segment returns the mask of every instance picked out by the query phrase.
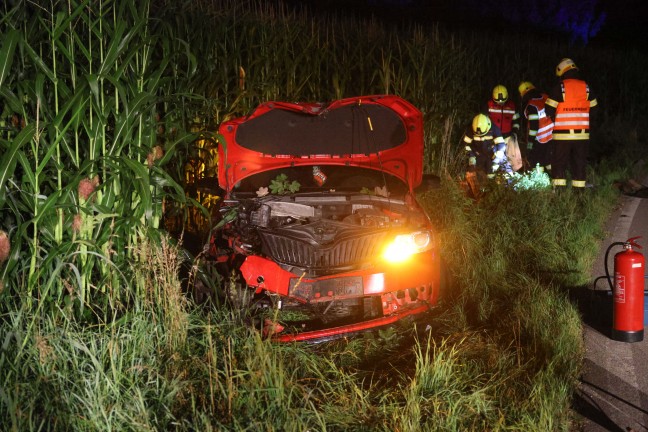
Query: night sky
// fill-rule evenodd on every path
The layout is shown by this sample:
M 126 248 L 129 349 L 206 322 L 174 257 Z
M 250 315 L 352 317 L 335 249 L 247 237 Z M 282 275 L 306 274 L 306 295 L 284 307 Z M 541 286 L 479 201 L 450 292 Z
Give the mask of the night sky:
M 373 16 L 391 22 L 439 23 L 458 30 L 472 29 L 503 32 L 510 31 L 563 37 L 576 44 L 583 44 L 622 47 L 632 47 L 648 51 L 648 1 L 644 0 L 286 0 L 295 7 L 305 7 L 315 13 L 326 12 L 337 14 L 369 17 Z

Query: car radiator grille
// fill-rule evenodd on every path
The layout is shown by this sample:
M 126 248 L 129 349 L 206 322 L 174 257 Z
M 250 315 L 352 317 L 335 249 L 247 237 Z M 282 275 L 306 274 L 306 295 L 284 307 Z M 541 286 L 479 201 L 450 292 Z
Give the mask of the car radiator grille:
M 279 263 L 313 269 L 340 268 L 353 266 L 374 258 L 380 253 L 388 233 L 383 231 L 359 236 L 348 237 L 326 245 L 321 245 L 309 240 L 294 238 L 267 232 L 261 235 L 264 253 Z

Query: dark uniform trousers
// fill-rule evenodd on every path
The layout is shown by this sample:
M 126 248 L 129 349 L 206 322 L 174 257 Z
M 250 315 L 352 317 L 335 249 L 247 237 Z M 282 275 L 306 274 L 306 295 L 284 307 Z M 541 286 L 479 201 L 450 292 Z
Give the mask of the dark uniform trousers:
M 556 139 L 558 134 L 555 130 L 553 143 L 554 156 L 551 164 L 552 168 L 552 178 L 560 181 L 566 179 L 566 169 L 571 168 L 572 187 L 585 187 L 586 173 L 586 165 L 589 143 L 589 139 L 565 140 Z M 568 132 L 575 133 L 585 133 L 585 130 L 575 130 Z M 555 186 L 565 186 L 566 184 L 555 184 Z

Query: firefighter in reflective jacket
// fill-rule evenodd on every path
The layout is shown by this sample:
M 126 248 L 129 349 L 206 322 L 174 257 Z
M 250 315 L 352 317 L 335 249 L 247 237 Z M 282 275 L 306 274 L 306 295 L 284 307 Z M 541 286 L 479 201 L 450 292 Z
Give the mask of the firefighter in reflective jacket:
M 500 130 L 505 139 L 509 137 L 510 135 L 519 131 L 519 114 L 516 110 L 516 106 L 514 102 L 509 99 L 508 91 L 505 86 L 500 84 L 494 87 L 492 91 L 492 98 L 487 101 L 488 113 L 491 120 Z
M 486 173 L 488 178 L 492 178 L 498 173 L 511 173 L 512 170 L 506 155 L 506 145 L 499 128 L 491 122 L 490 118 L 484 114 L 479 114 L 474 117 L 470 128 L 466 132 L 463 137 L 463 142 L 465 146 L 465 153 L 468 159 L 468 171 L 476 171 Z
M 554 123 L 553 137 L 554 143 L 554 156 L 552 162 L 552 186 L 557 187 L 563 187 L 567 186 L 566 171 L 570 171 L 572 180 L 571 184 L 573 188 L 584 188 L 586 184 L 586 162 L 590 133 L 590 109 L 598 105 L 597 99 L 593 95 L 588 84 L 580 78 L 577 66 L 571 59 L 565 58 L 556 66 L 556 74 L 562 81 L 551 91 L 545 105 L 546 112 L 552 119 Z
M 518 145 L 517 138 L 520 126 L 519 120 L 520 116 L 516 109 L 515 103 L 509 97 L 508 89 L 503 85 L 499 84 L 493 88 L 491 98 L 487 103 L 488 114 L 490 119 L 500 130 L 507 146 L 507 155 L 513 171 L 518 171 L 523 165 L 523 158 Z
M 524 81 L 519 85 L 518 90 L 521 97 L 521 113 L 527 121 L 522 125 L 521 132 L 521 144 L 531 169 L 539 168 L 540 172 L 551 169 L 551 158 L 553 154 L 552 132 L 554 125 L 550 117 L 546 114 L 545 107 L 545 102 L 549 96 L 545 93 L 540 91 L 530 81 Z

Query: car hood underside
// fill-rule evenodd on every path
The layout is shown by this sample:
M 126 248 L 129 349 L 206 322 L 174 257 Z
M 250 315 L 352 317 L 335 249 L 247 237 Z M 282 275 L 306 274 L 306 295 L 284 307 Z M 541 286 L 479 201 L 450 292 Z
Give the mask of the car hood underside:
M 411 190 L 420 184 L 422 175 L 423 131 L 423 121 L 421 112 L 408 102 L 394 95 L 382 95 L 348 98 L 328 104 L 320 103 L 300 103 L 268 102 L 260 105 L 252 114 L 222 123 L 219 129 L 219 185 L 228 193 L 242 180 L 257 173 L 286 167 L 335 165 L 361 167 L 389 173 L 405 182 Z

